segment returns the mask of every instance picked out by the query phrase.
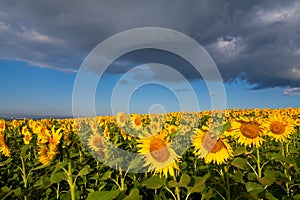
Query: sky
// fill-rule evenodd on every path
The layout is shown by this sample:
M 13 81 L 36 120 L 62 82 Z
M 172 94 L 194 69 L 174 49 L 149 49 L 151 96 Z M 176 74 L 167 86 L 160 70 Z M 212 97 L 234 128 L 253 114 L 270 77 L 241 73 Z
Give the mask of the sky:
M 74 109 L 77 115 L 110 115 L 120 111 L 134 113 L 139 113 L 206 110 L 219 107 L 214 105 L 214 101 L 224 101 L 225 108 L 261 108 L 300 107 L 300 2 L 295 0 L 237 1 L 211 1 L 207 0 L 189 1 L 177 0 L 129 1 L 81 1 L 77 0 L 73 1 L 41 1 L 35 0 L 29 1 L 5 0 L 0 2 L 0 115 L 25 115 L 74 116 Z M 115 58 L 99 77 L 99 72 L 81 70 L 84 62 L 93 49 L 117 34 L 133 29 L 145 27 L 158 27 L 174 30 L 189 37 L 201 45 L 215 64 L 222 80 L 223 90 L 210 90 L 209 84 L 215 84 L 213 80 L 207 80 L 203 74 L 199 74 L 188 60 L 166 50 L 147 48 L 130 51 Z M 111 47 L 116 53 L 120 50 L 124 43 L 133 45 L 136 41 L 120 41 Z M 76 90 L 80 74 L 87 74 L 80 84 L 87 88 L 79 92 Z M 91 102 L 86 96 L 87 90 L 91 90 Z M 103 53 L 98 58 L 108 59 Z M 193 54 L 192 47 L 187 53 Z M 99 70 L 104 67 L 98 64 Z M 149 37 L 146 34 L 140 37 Z

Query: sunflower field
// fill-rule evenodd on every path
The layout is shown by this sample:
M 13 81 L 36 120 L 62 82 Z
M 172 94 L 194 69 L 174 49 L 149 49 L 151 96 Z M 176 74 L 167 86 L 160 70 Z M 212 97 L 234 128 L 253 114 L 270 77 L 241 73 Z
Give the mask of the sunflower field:
M 197 112 L 178 112 L 163 114 L 129 114 L 119 113 L 114 116 L 106 116 L 65 119 L 44 119 L 0 120 L 0 199 L 22 199 L 26 200 L 37 199 L 102 199 L 176 199 L 300 199 L 300 108 L 286 108 L 282 109 L 234 109 Z

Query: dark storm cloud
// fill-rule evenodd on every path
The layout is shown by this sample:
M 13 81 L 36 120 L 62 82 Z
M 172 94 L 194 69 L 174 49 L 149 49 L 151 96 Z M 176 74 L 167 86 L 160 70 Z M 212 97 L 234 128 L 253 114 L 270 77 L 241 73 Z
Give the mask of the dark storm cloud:
M 206 48 L 216 63 L 225 81 L 234 81 L 238 80 L 247 81 L 255 89 L 269 87 L 300 87 L 300 3 L 296 1 L 213 1 L 206 0 L 200 1 L 175 1 L 171 0 L 159 1 L 60 1 L 21 1 L 12 0 L 0 2 L 0 59 L 22 60 L 36 66 L 52 68 L 71 72 L 76 71 L 87 54 L 102 41 L 112 35 L 132 28 L 150 26 L 170 28 L 184 33 L 195 39 Z M 110 73 L 122 73 L 137 64 L 142 64 L 144 59 L 156 55 L 155 51 L 129 57 L 114 65 L 118 67 L 108 69 Z M 183 71 L 185 76 L 190 79 L 199 78 L 191 67 L 186 67 L 183 62 L 165 61 L 165 64 L 173 65 L 175 69 Z

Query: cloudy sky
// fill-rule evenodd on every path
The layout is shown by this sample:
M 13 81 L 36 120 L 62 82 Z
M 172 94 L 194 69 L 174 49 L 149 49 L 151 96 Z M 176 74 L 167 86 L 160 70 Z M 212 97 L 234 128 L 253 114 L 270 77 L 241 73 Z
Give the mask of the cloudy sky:
M 226 93 L 226 105 L 230 108 L 296 107 L 300 107 L 300 2 L 274 0 L 258 1 L 211 1 L 207 0 L 183 1 L 165 0 L 155 1 L 78 1 L 40 1 L 36 0 L 28 1 L 5 0 L 0 2 L 0 114 L 15 114 L 71 115 L 74 84 L 80 67 L 87 55 L 101 42 L 114 35 L 127 30 L 144 27 L 161 27 L 171 29 L 187 35 L 202 45 L 214 61 L 222 77 Z M 188 80 L 197 97 L 200 110 L 211 109 L 211 96 L 218 97 L 220 91 L 209 92 L 204 81 L 187 61 L 171 53 L 155 49 L 140 49 L 121 56 L 111 64 L 102 77 L 95 92 L 95 105 L 97 114 L 110 114 L 113 90 L 119 84 L 125 96 L 126 88 L 133 84 L 142 83 L 150 80 L 167 82 L 174 89 L 158 84 L 146 84 L 140 87 L 126 100 L 131 112 L 170 111 L 180 110 L 181 103 L 177 95 L 188 91 L 182 81 L 156 72 L 150 67 L 145 66 L 137 72 L 124 76 L 129 71 L 138 66 L 149 63 L 160 63 L 174 68 Z M 113 106 L 115 110 L 125 109 L 116 102 Z M 123 95 L 119 95 L 120 101 Z

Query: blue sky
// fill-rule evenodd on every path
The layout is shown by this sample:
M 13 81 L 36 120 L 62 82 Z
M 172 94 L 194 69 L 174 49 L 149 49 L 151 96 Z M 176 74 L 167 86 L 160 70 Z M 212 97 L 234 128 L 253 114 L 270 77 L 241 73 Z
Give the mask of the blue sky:
M 0 89 L 2 94 L 0 99 L 1 111 L 4 114 L 9 114 L 48 115 L 59 116 L 72 115 L 72 94 L 76 73 L 70 73 L 46 68 L 42 68 L 31 66 L 24 62 L 2 60 L 0 63 Z M 285 95 L 283 89 L 277 88 L 272 88 L 257 90 L 249 90 L 250 86 L 245 83 L 226 83 L 225 85 L 227 100 L 227 107 L 232 108 L 236 107 L 243 108 L 253 108 L 257 107 L 261 108 L 268 107 L 274 108 L 285 107 L 299 107 L 299 97 L 295 95 Z M 178 99 L 176 99 L 176 94 L 165 87 L 155 84 L 147 84 L 136 91 L 131 97 L 129 107 L 131 112 L 144 113 L 148 113 L 151 106 L 159 104 L 168 112 L 181 110 Z M 97 114 L 111 114 L 111 93 L 119 77 L 111 75 L 105 75 L 99 83 L 97 90 L 95 102 L 97 110 Z M 197 95 L 199 103 L 200 110 L 205 110 L 210 109 L 210 96 L 204 82 L 202 81 L 192 81 L 192 85 Z M 154 107 L 152 111 L 165 111 L 158 107 Z
M 149 27 L 161 27 L 174 30 L 184 34 L 199 43 L 204 48 L 215 63 L 224 83 L 227 108 L 259 108 L 300 107 L 300 39 L 299 35 L 300 13 L 300 2 L 291 0 L 283 1 L 251 1 L 241 4 L 238 0 L 226 1 L 172 1 L 174 0 L 144 2 L 133 0 L 129 0 L 126 4 L 114 1 L 101 1 L 90 4 L 78 1 L 60 1 L 42 2 L 38 1 L 22 2 L 13 0 L 0 2 L 0 115 L 27 115 L 72 116 L 74 110 L 72 106 L 74 87 L 82 62 L 96 46 L 115 34 L 136 28 Z M 84 105 L 95 105 L 97 115 L 105 115 L 129 109 L 130 113 L 165 112 L 195 109 L 191 96 L 192 92 L 196 94 L 199 110 L 211 109 L 211 98 L 218 99 L 222 97 L 222 91 L 209 91 L 201 76 L 183 59 L 169 52 L 145 49 L 131 52 L 116 58 L 103 75 L 94 92 L 95 96 L 92 103 L 82 99 L 82 110 L 86 110 Z M 166 74 L 163 67 L 157 70 L 147 67 L 146 63 L 159 63 L 170 67 L 185 77 L 184 81 L 177 75 Z M 121 51 L 119 43 L 112 46 L 114 50 Z M 113 98 L 113 91 L 118 91 L 117 100 Z M 91 81 L 87 77 L 85 84 L 88 88 Z M 140 65 L 145 65 L 137 71 L 131 71 Z M 130 90 L 137 85 L 142 86 L 134 91 Z M 143 84 L 152 80 L 155 84 Z M 103 60 L 108 59 L 103 55 L 99 55 Z M 90 110 L 82 114 L 91 115 Z M 97 72 L 90 75 L 92 77 L 97 76 Z

